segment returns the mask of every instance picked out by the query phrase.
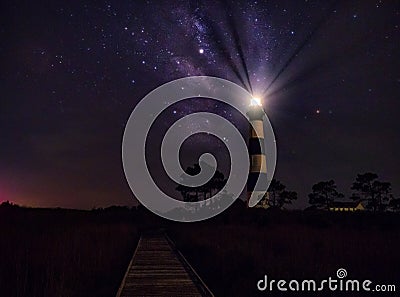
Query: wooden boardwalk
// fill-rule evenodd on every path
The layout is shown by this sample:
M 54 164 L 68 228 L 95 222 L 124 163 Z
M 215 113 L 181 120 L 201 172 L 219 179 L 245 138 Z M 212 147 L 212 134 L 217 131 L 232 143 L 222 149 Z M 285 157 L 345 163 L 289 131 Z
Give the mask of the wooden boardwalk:
M 164 234 L 150 234 L 148 235 L 143 235 L 140 239 L 117 294 L 117 297 L 146 296 L 213 296 L 213 295 L 198 275 L 182 255 L 176 248 L 172 241 Z

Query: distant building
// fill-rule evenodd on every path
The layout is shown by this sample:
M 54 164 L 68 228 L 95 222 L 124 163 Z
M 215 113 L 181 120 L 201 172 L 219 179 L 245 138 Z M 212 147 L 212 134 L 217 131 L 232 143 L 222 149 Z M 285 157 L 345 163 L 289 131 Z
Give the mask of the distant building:
M 358 211 L 364 211 L 365 209 L 364 205 L 359 201 L 356 201 L 352 202 L 332 202 L 328 208 L 329 211 L 351 211 L 349 212 Z

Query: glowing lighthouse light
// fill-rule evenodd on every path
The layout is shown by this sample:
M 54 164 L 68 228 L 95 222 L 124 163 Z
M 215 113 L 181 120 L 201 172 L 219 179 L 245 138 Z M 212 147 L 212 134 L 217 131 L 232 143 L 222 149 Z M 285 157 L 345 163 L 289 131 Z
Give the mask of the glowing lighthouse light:
M 261 99 L 256 97 L 254 97 L 251 99 L 250 106 L 262 106 Z

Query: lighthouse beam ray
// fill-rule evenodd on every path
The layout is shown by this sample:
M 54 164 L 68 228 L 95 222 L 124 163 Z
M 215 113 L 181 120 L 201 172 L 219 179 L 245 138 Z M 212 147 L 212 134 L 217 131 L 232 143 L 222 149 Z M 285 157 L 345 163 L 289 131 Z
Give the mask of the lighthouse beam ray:
M 248 85 L 248 90 L 252 93 L 254 92 L 253 91 L 249 75 L 249 73 L 248 69 L 243 50 L 241 45 L 240 38 L 234 18 L 233 13 L 233 11 L 231 5 L 225 0 L 223 2 L 226 8 L 226 18 L 230 29 L 233 35 L 233 40 L 239 57 L 241 62 L 241 65 L 243 68 Z
M 215 26 L 213 22 L 208 18 L 204 16 L 205 21 L 208 25 L 210 29 L 210 34 L 211 40 L 213 40 L 216 47 L 218 51 L 223 57 L 225 61 L 230 68 L 233 72 L 240 82 L 242 87 L 243 87 L 249 92 L 250 92 L 249 87 L 246 83 L 239 69 L 235 63 L 235 62 L 229 52 L 228 48 L 224 45 L 222 36 Z
M 268 90 L 269 90 L 276 81 L 298 55 L 311 40 L 319 29 L 323 26 L 324 23 L 326 23 L 334 11 L 339 1 L 335 1 L 327 10 L 326 14 L 323 16 L 313 29 L 306 37 L 302 43 L 298 46 L 281 69 L 278 72 L 269 84 L 262 93 L 263 96 L 267 95 Z

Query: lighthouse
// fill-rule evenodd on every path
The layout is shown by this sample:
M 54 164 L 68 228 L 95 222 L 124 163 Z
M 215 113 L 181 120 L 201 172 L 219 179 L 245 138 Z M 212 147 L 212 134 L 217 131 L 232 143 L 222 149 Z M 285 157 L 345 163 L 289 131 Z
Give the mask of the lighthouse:
M 256 206 L 257 207 L 268 207 L 268 197 L 264 195 L 266 189 L 265 188 L 267 184 L 267 174 L 266 157 L 264 141 L 264 128 L 263 123 L 264 111 L 260 99 L 256 98 L 252 98 L 247 114 L 250 124 L 250 131 L 248 147 L 250 163 L 249 174 L 247 184 L 247 206 L 250 207 Z M 263 195 L 265 197 L 258 204 L 256 203 Z M 259 182 L 257 185 L 257 179 Z

